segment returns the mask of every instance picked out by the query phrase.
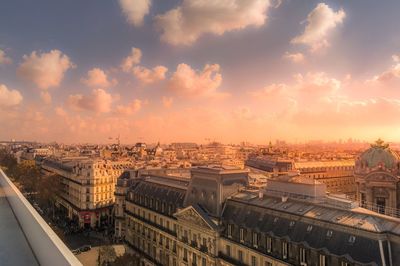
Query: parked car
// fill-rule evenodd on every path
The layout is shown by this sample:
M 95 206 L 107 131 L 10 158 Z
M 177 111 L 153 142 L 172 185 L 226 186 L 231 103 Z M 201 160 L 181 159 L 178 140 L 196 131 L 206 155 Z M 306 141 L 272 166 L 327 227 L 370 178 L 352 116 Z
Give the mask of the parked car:
M 81 253 L 80 249 L 74 249 L 76 250 L 72 250 L 72 253 L 75 255 L 77 255 Z
M 80 248 L 78 249 L 82 252 L 85 252 L 91 250 L 91 246 L 89 245 L 85 245 Z

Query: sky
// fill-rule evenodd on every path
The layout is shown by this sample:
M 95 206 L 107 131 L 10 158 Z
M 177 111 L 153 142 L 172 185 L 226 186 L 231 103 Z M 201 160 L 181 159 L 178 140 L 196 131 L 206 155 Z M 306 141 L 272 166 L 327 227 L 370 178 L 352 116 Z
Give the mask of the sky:
M 310 140 L 335 140 L 353 138 L 371 141 L 380 137 L 388 141 L 398 141 L 400 134 L 400 16 L 400 1 L 355 0 L 351 1 L 273 0 L 119 0 L 112 1 L 80 0 L 3 0 L 0 10 L 0 140 L 31 140 L 47 142 L 54 141 L 68 143 L 108 143 L 120 135 L 121 143 L 191 141 L 200 143 L 212 140 L 228 143 L 249 142 L 261 144 L 276 139 L 298 142 Z

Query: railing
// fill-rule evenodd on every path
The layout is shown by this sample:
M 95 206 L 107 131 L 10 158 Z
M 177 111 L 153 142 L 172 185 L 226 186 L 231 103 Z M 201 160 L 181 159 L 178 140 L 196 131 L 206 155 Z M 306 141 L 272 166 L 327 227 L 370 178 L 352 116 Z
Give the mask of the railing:
M 55 265 L 59 266 L 76 265 L 82 265 L 67 247 L 47 224 L 26 199 L 1 169 L 0 170 L 0 185 L 4 191 L 8 201 L 33 252 L 40 265 L 50 266 Z
M 387 207 L 370 202 L 362 201 L 363 202 L 359 202 L 360 207 L 370 210 L 375 212 L 393 217 L 399 218 L 400 216 L 400 209 L 395 208 Z

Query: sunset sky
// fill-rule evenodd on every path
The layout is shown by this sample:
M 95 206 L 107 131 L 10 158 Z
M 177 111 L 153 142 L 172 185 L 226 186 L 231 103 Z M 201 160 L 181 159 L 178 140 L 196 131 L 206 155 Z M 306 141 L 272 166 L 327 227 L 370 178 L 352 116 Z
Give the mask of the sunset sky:
M 380 137 L 389 141 L 400 141 L 400 1 L 355 0 L 351 1 L 275 0 L 123 0 L 116 1 L 82 0 L 3 0 L 0 9 L 0 140 L 16 139 L 46 141 L 108 143 L 108 138 L 120 135 L 122 143 L 132 143 L 137 141 L 162 142 L 218 140 L 225 143 L 245 141 L 264 143 L 276 139 L 303 141 L 314 139 L 333 140 L 355 138 L 371 141 Z

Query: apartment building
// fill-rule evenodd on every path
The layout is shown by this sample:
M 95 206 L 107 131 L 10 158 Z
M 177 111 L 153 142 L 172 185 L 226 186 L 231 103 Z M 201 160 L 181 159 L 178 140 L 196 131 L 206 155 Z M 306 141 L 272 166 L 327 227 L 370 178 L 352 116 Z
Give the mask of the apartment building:
M 248 265 L 255 266 L 290 265 L 333 265 L 337 266 L 362 265 L 400 265 L 400 220 L 392 217 L 381 215 L 359 207 L 355 202 L 325 197 L 324 184 L 310 182 L 301 184 L 302 190 L 296 190 L 291 185 L 291 191 L 304 192 L 304 196 L 285 191 L 287 179 L 281 185 L 281 195 L 276 187 L 280 184 L 274 183 L 273 192 L 269 190 L 255 192 L 247 190 L 247 171 L 243 170 L 225 169 L 221 167 L 193 168 L 190 181 L 172 177 L 148 176 L 133 176 L 125 187 L 126 195 L 122 197 L 124 228 L 118 232 L 135 254 L 142 259 L 141 265 Z M 318 194 L 315 193 L 315 184 L 318 184 Z
M 42 171 L 47 174 L 55 174 L 59 176 L 61 182 L 57 199 L 56 205 L 61 213 L 80 227 L 93 228 L 110 224 L 113 218 L 113 210 L 115 199 L 115 186 L 117 179 L 125 169 L 131 167 L 130 161 L 114 161 L 108 160 L 80 158 L 75 157 L 73 158 L 55 159 L 51 158 L 43 160 L 41 166 Z

